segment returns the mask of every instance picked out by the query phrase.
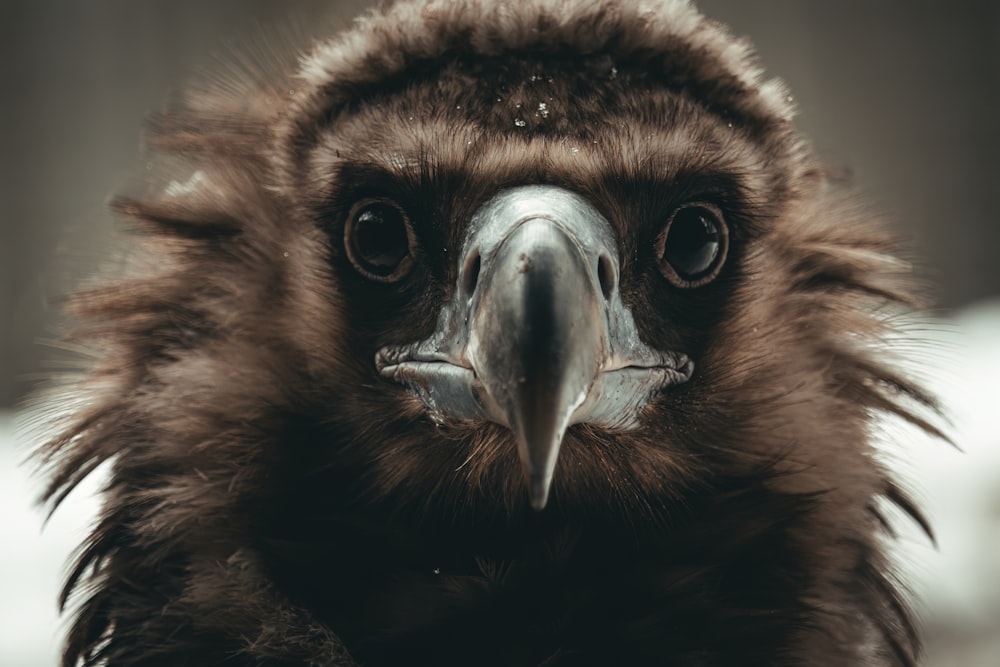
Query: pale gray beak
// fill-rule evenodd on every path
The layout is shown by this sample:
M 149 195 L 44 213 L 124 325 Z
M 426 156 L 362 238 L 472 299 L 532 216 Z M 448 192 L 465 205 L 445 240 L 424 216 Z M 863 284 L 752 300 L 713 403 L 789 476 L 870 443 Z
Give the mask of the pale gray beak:
M 570 424 L 584 422 L 617 429 L 637 428 L 641 408 L 662 388 L 688 380 L 694 367 L 684 354 L 654 350 L 639 340 L 632 314 L 623 306 L 617 288 L 619 263 L 613 228 L 588 201 L 573 193 L 551 186 L 526 186 L 505 191 L 482 207 L 473 217 L 463 245 L 462 262 L 454 297 L 442 310 L 435 333 L 427 340 L 380 350 L 375 362 L 381 374 L 405 385 L 422 398 L 434 419 L 489 419 L 510 428 L 515 435 L 535 510 L 546 505 L 563 437 Z

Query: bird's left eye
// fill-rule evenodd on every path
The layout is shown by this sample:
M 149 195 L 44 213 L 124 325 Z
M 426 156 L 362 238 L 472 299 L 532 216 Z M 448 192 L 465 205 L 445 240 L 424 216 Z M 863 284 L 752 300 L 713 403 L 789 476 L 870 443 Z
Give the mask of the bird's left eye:
M 381 282 L 394 282 L 406 275 L 412 266 L 415 241 L 409 218 L 401 208 L 389 201 L 362 201 L 353 207 L 345 227 L 345 248 L 348 257 L 357 271 L 369 279 Z
M 672 283 L 679 287 L 691 288 L 706 284 L 717 276 L 725 259 L 728 247 L 728 229 L 719 210 L 708 204 L 685 205 L 675 211 L 657 240 L 656 251 L 661 273 Z

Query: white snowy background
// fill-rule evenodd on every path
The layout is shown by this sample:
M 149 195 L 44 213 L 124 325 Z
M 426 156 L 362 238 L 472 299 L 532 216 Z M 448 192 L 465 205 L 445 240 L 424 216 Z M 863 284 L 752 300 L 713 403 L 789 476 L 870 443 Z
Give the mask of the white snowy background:
M 997 667 L 1000 663 L 1000 301 L 964 310 L 948 321 L 935 320 L 914 328 L 901 348 L 907 353 L 908 363 L 944 400 L 954 425 L 950 431 L 961 451 L 896 424 L 886 425 L 887 451 L 927 511 L 938 537 L 937 550 L 914 530 L 904 530 L 896 552 L 903 575 L 911 583 L 930 639 L 925 667 Z M 22 463 L 31 444 L 18 440 L 15 415 L 0 413 L 0 505 L 3 509 L 2 547 L 0 551 L 0 667 L 55 667 L 64 623 L 57 615 L 55 600 L 71 554 L 83 538 L 97 508 L 94 494 L 100 483 L 95 478 L 76 491 L 42 529 L 43 513 L 32 503 L 41 491 L 41 482 Z

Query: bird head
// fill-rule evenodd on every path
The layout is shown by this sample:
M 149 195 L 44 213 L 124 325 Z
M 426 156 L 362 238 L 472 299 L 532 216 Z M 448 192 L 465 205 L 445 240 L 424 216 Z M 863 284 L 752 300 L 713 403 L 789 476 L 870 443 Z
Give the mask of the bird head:
M 848 320 L 831 285 L 809 275 L 826 271 L 822 255 L 837 238 L 824 178 L 791 123 L 792 104 L 781 82 L 764 79 L 748 48 L 683 2 L 644 6 L 557 2 L 500 4 L 401 3 L 362 19 L 349 33 L 317 47 L 305 60 L 279 132 L 278 188 L 290 204 L 288 283 L 308 295 L 287 321 L 312 323 L 295 340 L 329 398 L 327 419 L 346 446 L 325 451 L 375 491 L 403 499 L 447 499 L 443 506 L 545 507 L 551 495 L 562 504 L 636 505 L 677 494 L 718 458 L 733 470 L 783 456 L 810 420 L 829 424 L 839 405 L 824 369 L 847 330 L 869 327 Z M 846 286 L 863 267 L 854 258 L 840 276 Z
M 95 366 L 87 410 L 51 447 L 68 453 L 49 493 L 58 499 L 100 461 L 116 457 L 122 478 L 160 479 L 162 470 L 199 470 L 182 476 L 192 507 L 228 507 L 241 516 L 262 497 L 283 499 L 275 517 L 316 502 L 330 511 L 373 506 L 443 517 L 571 512 L 666 516 L 689 501 L 691 488 L 749 488 L 763 479 L 840 503 L 855 488 L 882 485 L 880 469 L 866 466 L 868 418 L 873 409 L 904 412 L 884 388 L 922 399 L 918 390 L 881 364 L 870 344 L 888 330 L 878 308 L 907 298 L 906 267 L 883 253 L 893 246 L 827 175 L 791 122 L 792 102 L 781 82 L 764 78 L 749 47 L 684 2 L 608 3 L 553 0 L 507 3 L 402 2 L 373 11 L 340 36 L 319 43 L 287 72 L 249 73 L 201 87 L 154 119 L 148 142 L 164 175 L 141 197 L 117 199 L 115 208 L 144 234 L 133 276 L 75 297 L 88 336 L 108 351 Z M 143 490 L 141 504 L 160 510 L 177 506 L 176 480 L 169 476 Z M 168 519 L 200 534 L 195 511 L 178 511 Z

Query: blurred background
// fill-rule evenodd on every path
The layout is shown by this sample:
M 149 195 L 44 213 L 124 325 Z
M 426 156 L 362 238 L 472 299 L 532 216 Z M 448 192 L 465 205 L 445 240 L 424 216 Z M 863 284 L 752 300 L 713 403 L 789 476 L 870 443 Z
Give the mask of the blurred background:
M 847 168 L 874 204 L 911 240 L 940 306 L 911 331 L 911 362 L 949 404 L 962 453 L 888 423 L 886 439 L 909 444 L 895 456 L 928 506 L 940 536 L 937 552 L 915 535 L 904 535 L 898 559 L 914 586 L 930 635 L 928 667 L 1000 665 L 1000 384 L 1000 126 L 1000 4 L 991 0 L 942 2 L 915 0 L 702 0 L 701 9 L 754 41 L 768 71 L 788 81 L 800 106 L 799 124 L 830 162 Z M 67 556 L 78 543 L 95 508 L 90 488 L 80 490 L 41 533 L 41 514 L 31 506 L 40 486 L 19 463 L 29 446 L 17 440 L 13 425 L 21 401 L 34 384 L 53 371 L 51 342 L 59 337 L 58 299 L 113 256 L 115 224 L 105 210 L 106 199 L 141 169 L 140 134 L 144 116 L 197 73 L 219 67 L 231 53 L 274 33 L 333 34 L 367 3 L 357 1 L 181 0 L 3 0 L 0 4 L 0 344 L 0 492 L 5 526 L 0 548 L 0 665 L 7 667 L 55 666 L 60 626 L 54 600 Z

